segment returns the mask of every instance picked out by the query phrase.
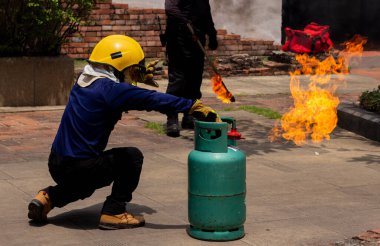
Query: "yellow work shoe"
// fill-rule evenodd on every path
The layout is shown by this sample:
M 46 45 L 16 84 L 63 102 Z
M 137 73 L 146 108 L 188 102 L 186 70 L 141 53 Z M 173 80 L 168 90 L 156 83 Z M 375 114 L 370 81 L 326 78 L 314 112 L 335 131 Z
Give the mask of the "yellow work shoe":
M 131 228 L 140 227 L 145 225 L 145 221 L 143 216 L 136 216 L 126 212 L 125 213 L 117 215 L 110 215 L 102 214 L 100 218 L 99 228 L 102 229 L 108 230 L 121 229 L 126 229 Z
M 34 222 L 42 223 L 47 221 L 47 215 L 50 211 L 52 209 L 52 205 L 49 196 L 46 191 L 39 191 L 38 193 L 33 200 L 29 203 L 28 208 L 29 212 L 28 213 L 28 218 L 32 220 Z

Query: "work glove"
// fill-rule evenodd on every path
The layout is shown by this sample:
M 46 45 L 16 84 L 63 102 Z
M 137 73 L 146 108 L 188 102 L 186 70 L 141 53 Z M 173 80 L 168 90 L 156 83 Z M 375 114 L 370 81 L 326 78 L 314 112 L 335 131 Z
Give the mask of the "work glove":
M 218 43 L 216 34 L 214 35 L 209 35 L 208 38 L 209 38 L 208 41 L 208 46 L 210 50 L 216 50 L 218 47 Z
M 154 75 L 155 67 L 159 61 L 160 60 L 156 60 L 151 62 L 146 65 L 145 69 L 138 66 L 134 66 L 127 68 L 125 74 L 130 84 L 137 86 L 137 83 L 142 83 L 151 86 L 155 87 L 159 87 L 159 85 L 154 79 Z
M 211 107 L 207 106 L 204 105 L 200 100 L 196 100 L 190 110 L 189 113 L 191 115 L 195 118 L 201 121 L 214 122 L 222 122 L 219 116 Z
M 159 88 L 159 85 L 154 79 L 155 66 L 158 64 L 159 60 L 155 60 L 147 64 L 145 73 L 142 79 L 142 81 L 141 83 L 155 87 Z

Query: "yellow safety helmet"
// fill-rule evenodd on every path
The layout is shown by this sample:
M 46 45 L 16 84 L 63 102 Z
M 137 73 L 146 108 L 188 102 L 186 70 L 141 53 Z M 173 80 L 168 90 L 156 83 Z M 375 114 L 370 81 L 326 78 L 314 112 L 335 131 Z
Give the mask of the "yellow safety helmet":
M 144 53 L 139 43 L 133 39 L 127 36 L 123 35 L 111 35 L 104 38 L 97 43 L 92 52 L 88 61 L 91 62 L 110 65 L 111 66 L 120 72 L 129 67 L 133 65 L 144 65 Z

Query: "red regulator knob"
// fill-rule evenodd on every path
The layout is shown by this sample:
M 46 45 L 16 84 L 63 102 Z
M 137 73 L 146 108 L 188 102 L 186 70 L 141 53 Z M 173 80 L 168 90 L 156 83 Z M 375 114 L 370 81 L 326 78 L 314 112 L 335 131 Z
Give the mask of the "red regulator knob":
M 232 128 L 230 132 L 228 132 L 228 138 L 230 139 L 237 140 L 244 139 L 241 134 L 241 133 L 238 132 L 237 129 Z

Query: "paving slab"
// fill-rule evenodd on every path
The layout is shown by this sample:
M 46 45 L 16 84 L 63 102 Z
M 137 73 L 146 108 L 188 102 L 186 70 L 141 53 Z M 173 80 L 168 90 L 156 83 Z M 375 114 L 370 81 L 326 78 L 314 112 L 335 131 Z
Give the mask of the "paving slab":
M 130 230 L 102 231 L 97 229 L 100 211 L 105 197 L 110 193 L 111 187 L 106 187 L 96 191 L 92 197 L 70 204 L 63 208 L 53 209 L 49 215 L 49 225 L 37 226 L 27 223 L 27 204 L 38 190 L 54 183 L 47 170 L 47 160 L 50 148 L 64 108 L 0 108 L 0 193 L 2 200 L 0 207 L 0 227 L 1 245 L 155 245 L 222 245 L 243 246 L 326 245 L 349 238 L 372 229 L 380 228 L 380 143 L 337 127 L 331 135 L 331 140 L 316 144 L 309 142 L 301 147 L 283 140 L 269 142 L 268 136 L 276 120 L 243 111 L 224 111 L 229 108 L 241 105 L 252 105 L 271 108 L 281 113 L 285 112 L 292 104 L 289 92 L 289 76 L 276 77 L 237 77 L 225 78 L 225 82 L 237 98 L 236 104 L 221 104 L 212 93 L 209 81 L 205 79 L 202 89 L 205 103 L 210 104 L 223 116 L 236 117 L 238 129 L 246 139 L 237 143 L 247 157 L 247 194 L 246 198 L 247 214 L 245 225 L 246 236 L 240 240 L 221 243 L 202 241 L 189 237 L 186 232 L 189 225 L 187 217 L 187 156 L 194 146 L 193 131 L 182 131 L 180 138 L 169 138 L 144 127 L 147 121 L 165 125 L 165 116 L 155 112 L 130 112 L 124 115 L 112 134 L 108 148 L 123 146 L 135 146 L 141 149 L 145 157 L 140 183 L 128 208 L 133 212 L 144 215 L 147 222 L 145 227 Z M 355 101 L 362 91 L 377 87 L 379 79 L 362 74 L 349 75 L 347 86 L 339 90 L 339 95 L 349 101 Z M 167 81 L 161 80 L 158 91 L 165 91 Z

